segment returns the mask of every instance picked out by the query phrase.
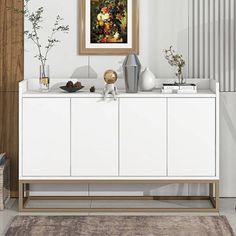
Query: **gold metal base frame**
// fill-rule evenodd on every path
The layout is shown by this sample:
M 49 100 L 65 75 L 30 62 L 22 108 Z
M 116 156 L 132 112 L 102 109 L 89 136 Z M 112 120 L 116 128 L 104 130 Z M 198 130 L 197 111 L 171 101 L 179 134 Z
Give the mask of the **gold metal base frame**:
M 215 213 L 219 212 L 219 180 L 140 180 L 142 181 L 136 180 L 77 180 L 53 180 L 55 181 L 47 180 L 20 180 L 19 183 L 19 211 L 22 212 L 79 212 L 88 213 L 103 212 L 108 213 L 117 212 L 121 213 L 132 212 L 186 212 L 200 212 Z M 96 197 L 87 196 L 83 197 L 72 197 L 56 196 L 44 197 L 40 196 L 36 197 L 34 196 L 30 196 L 30 184 L 205 184 L 209 185 L 209 196 L 159 196 L 147 197 L 143 196 L 139 197 L 100 197 L 102 196 Z M 105 201 L 114 200 L 127 200 L 131 201 L 138 200 L 155 200 L 159 201 L 170 200 L 208 200 L 212 203 L 212 208 L 31 208 L 26 206 L 30 200 L 107 200 Z

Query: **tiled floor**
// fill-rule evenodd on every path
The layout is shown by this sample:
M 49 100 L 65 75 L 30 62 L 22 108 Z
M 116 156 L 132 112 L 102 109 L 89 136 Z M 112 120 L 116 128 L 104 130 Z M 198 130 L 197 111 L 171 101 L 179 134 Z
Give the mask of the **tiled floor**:
M 0 212 L 0 236 L 4 235 L 4 233 L 14 216 L 19 215 L 78 215 L 96 215 L 92 213 L 32 213 L 18 213 L 18 206 L 17 201 L 12 201 L 12 207 L 4 211 Z M 134 201 L 134 207 L 150 207 L 154 204 L 155 206 L 162 207 L 186 207 L 184 206 L 193 207 L 207 207 L 209 206 L 207 202 L 201 202 L 195 201 L 191 202 L 181 201 L 170 202 L 166 201 L 159 202 L 150 202 Z M 225 215 L 228 219 L 235 233 L 236 231 L 236 213 L 235 209 L 236 203 L 236 199 L 221 199 L 221 204 L 220 215 Z M 72 203 L 78 207 L 107 207 L 107 201 L 84 201 L 79 203 L 74 201 L 75 202 L 67 202 L 62 206 L 60 201 L 52 203 L 43 201 L 45 207 L 45 205 L 52 207 L 71 207 Z M 213 214 L 202 213 L 204 214 L 196 213 L 182 213 L 178 214 L 174 213 L 151 213 L 153 214 L 147 213 L 138 214 L 141 215 L 211 215 Z M 130 207 L 130 202 L 121 202 L 123 203 L 112 201 L 110 206 L 117 207 Z M 31 206 L 38 207 L 42 204 L 39 200 L 36 202 L 30 202 Z M 130 215 L 137 215 L 137 213 L 129 214 Z M 105 215 L 100 213 L 95 214 L 98 215 Z

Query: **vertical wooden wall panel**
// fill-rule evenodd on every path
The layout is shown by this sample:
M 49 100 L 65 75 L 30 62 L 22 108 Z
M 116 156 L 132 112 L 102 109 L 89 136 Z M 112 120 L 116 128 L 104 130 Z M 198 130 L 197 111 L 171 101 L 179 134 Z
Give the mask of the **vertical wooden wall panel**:
M 18 91 L 18 81 L 23 80 L 23 16 L 12 11 L 6 8 L 12 6 L 18 9 L 22 9 L 23 5 L 23 0 L 1 0 L 0 3 L 0 91 Z
M 5 152 L 10 159 L 11 171 L 11 196 L 14 197 L 18 196 L 17 191 L 18 193 L 18 92 L 0 92 L 0 151 Z
M 7 9 L 7 7 L 14 7 L 19 9 L 23 9 L 23 0 L 0 0 L 0 152 L 6 152 L 11 162 L 11 196 L 14 197 L 18 196 L 18 91 L 18 81 L 23 80 L 23 16 L 15 13 Z

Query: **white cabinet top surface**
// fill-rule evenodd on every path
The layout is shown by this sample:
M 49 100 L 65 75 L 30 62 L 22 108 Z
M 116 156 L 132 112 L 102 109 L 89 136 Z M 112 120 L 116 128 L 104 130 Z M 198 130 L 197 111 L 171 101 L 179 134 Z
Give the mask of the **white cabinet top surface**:
M 87 98 L 102 98 L 102 94 L 104 83 L 99 83 L 100 80 L 82 80 L 82 84 L 86 87 L 81 91 L 74 93 L 68 93 L 60 89 L 60 86 L 64 85 L 68 79 L 55 79 L 51 80 L 50 84 L 51 88 L 49 92 L 45 93 L 40 91 L 39 88 L 38 80 L 32 79 L 24 80 L 19 83 L 19 90 L 21 97 L 29 98 L 32 97 L 41 97 L 64 98 L 80 98 L 78 97 Z M 118 91 L 119 93 L 118 98 L 155 98 L 162 97 L 160 98 L 177 97 L 204 97 L 214 98 L 218 96 L 219 92 L 219 84 L 215 80 L 209 79 L 189 79 L 187 83 L 193 83 L 197 84 L 198 88 L 198 92 L 194 94 L 187 94 L 189 93 L 181 94 L 165 94 L 161 92 L 161 88 L 163 83 L 170 83 L 174 81 L 165 79 L 158 79 L 156 83 L 156 89 L 150 92 L 140 92 L 132 94 L 126 93 L 124 87 L 124 81 L 120 79 L 118 84 L 117 82 Z M 91 94 L 89 90 L 91 86 L 96 86 L 96 92 Z
M 48 92 L 42 92 L 38 90 L 28 90 L 22 94 L 22 97 L 50 97 L 71 98 L 75 98 L 79 97 L 86 98 L 102 98 L 102 92 L 101 90 L 94 93 L 90 93 L 90 92 L 86 90 L 74 93 L 68 93 L 63 91 L 57 90 L 52 90 Z M 151 91 L 153 92 L 147 92 L 129 93 L 125 93 L 125 91 L 120 91 L 118 97 L 119 98 L 135 98 L 139 97 L 148 98 L 163 97 L 161 98 L 170 97 L 216 97 L 216 94 L 209 90 L 199 90 L 198 93 L 194 94 L 164 94 L 158 89 L 156 90 Z

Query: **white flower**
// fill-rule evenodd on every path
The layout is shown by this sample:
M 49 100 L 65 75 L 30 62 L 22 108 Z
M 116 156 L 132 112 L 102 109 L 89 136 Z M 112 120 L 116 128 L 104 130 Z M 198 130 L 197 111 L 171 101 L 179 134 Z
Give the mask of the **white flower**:
M 110 17 L 108 13 L 107 13 L 103 15 L 103 20 L 108 20 Z
M 115 39 L 118 39 L 119 37 L 119 33 L 117 31 L 114 36 Z
M 102 21 L 108 20 L 110 17 L 108 13 L 104 14 L 101 13 L 97 15 L 97 20 L 99 21 L 103 20 Z
M 103 14 L 101 13 L 97 15 L 97 19 L 98 21 L 103 20 Z

